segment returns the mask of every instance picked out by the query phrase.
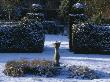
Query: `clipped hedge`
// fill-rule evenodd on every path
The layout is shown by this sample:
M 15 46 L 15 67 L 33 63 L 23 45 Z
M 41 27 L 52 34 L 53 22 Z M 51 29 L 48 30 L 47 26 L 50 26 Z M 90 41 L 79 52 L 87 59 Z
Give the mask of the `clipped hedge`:
M 95 53 L 98 52 L 98 53 L 102 52 L 100 53 L 105 52 L 103 53 L 108 52 L 110 51 L 110 26 L 104 25 L 100 25 L 84 24 L 73 24 L 72 29 L 72 36 L 73 40 L 72 38 L 73 47 L 73 51 L 76 52 L 80 52 L 78 53 L 83 52 L 85 53 L 88 52 L 86 53 L 91 52 Z
M 10 52 L 41 52 L 43 51 L 44 43 L 45 36 L 44 35 L 42 24 L 38 22 L 36 22 L 32 20 L 27 20 L 29 21 L 21 21 L 21 23 L 17 24 L 14 23 L 14 24 L 7 25 L 3 24 L 0 25 L 0 52 L 7 52 L 5 51 Z

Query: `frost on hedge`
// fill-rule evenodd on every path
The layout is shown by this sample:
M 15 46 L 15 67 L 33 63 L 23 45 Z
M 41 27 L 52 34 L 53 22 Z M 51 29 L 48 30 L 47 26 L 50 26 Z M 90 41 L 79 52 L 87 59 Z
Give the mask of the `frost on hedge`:
M 23 22 L 23 21 L 18 25 L 0 25 L 0 51 L 6 50 L 7 51 L 30 51 L 41 52 L 43 50 L 44 44 L 44 38 L 46 37 L 44 37 L 42 24 L 38 23 L 40 22 L 30 21 L 31 20 L 27 21 Z
M 98 79 L 99 78 L 97 74 L 96 74 L 94 70 L 89 69 L 88 67 L 82 66 L 78 66 L 72 65 L 74 66 L 70 66 L 69 69 L 70 73 L 69 77 L 71 78 L 82 79 L 92 79 L 90 80 L 94 79 Z
M 103 25 L 99 25 L 85 24 L 73 24 L 72 29 L 73 38 L 74 50 L 78 51 L 76 50 L 81 51 L 81 50 L 84 51 L 97 51 L 95 52 L 100 51 L 110 51 L 110 26 Z
M 17 61 L 13 60 L 14 61 L 9 61 L 5 64 L 5 68 L 3 72 L 4 74 L 8 76 L 19 77 L 27 75 L 35 75 L 42 76 L 51 77 L 55 76 L 59 74 L 60 70 L 54 66 L 54 62 L 53 61 L 43 60 L 31 60 L 33 61 L 25 60 L 21 60 Z

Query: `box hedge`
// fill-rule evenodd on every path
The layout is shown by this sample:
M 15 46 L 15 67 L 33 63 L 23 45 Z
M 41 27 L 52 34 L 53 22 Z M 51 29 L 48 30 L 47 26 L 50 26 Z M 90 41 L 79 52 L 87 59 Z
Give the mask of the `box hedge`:
M 12 24 L 0 24 L 0 52 L 7 52 L 5 51 L 10 52 L 41 52 L 43 51 L 45 36 L 43 30 L 42 24 L 38 22 L 31 20 L 27 20 L 29 21 L 22 21 L 17 24 L 13 23 L 15 24 L 10 23 Z
M 76 52 L 81 53 L 79 52 L 89 53 L 87 52 L 100 53 L 100 52 L 103 53 L 110 52 L 110 26 L 106 25 L 101 25 L 85 24 L 73 24 L 72 29 L 72 37 L 73 51 Z

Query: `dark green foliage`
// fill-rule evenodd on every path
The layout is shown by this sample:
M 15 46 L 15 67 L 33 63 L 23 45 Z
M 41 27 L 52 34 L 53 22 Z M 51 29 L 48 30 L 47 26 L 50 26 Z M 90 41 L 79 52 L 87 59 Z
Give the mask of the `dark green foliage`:
M 35 52 L 33 51 L 37 52 L 41 52 L 43 51 L 44 43 L 45 36 L 44 36 L 42 24 L 38 22 L 36 22 L 32 20 L 24 20 L 26 21 L 21 21 L 21 23 L 17 24 L 13 25 L 15 24 L 9 25 L 0 25 L 0 51 L 3 51 L 1 52 L 6 51 L 4 52 L 8 51 L 11 52 L 9 51 L 14 52 Z
M 55 34 L 56 30 L 55 25 L 56 27 L 56 23 L 53 21 L 45 21 L 42 23 L 45 31 L 45 33 L 54 34 Z
M 27 13 L 27 17 L 30 19 L 33 19 L 37 21 L 41 21 L 39 22 L 43 21 L 44 17 L 43 11 L 42 13 L 43 7 L 39 4 L 32 4 L 32 9 L 30 13 Z
M 29 63 L 28 61 L 22 60 L 20 61 L 8 61 L 6 65 L 5 66 L 5 70 L 3 71 L 5 75 L 16 77 L 24 76 L 24 74 L 28 71 Z
M 42 61 L 38 60 L 34 60 L 30 61 L 25 60 L 22 60 L 18 61 L 11 61 L 7 62 L 7 64 L 5 66 L 5 70 L 3 71 L 5 75 L 16 77 L 19 76 L 17 77 L 22 76 L 24 76 L 26 74 L 37 75 L 41 76 L 52 77 L 58 74 L 59 72 L 58 67 L 57 69 L 54 65 L 54 62 L 53 61 L 41 60 Z
M 69 0 L 62 0 L 61 3 L 61 5 L 59 7 L 59 15 L 67 18 L 67 17 L 69 13 Z
M 38 21 L 45 19 L 44 18 L 44 14 L 40 13 L 27 13 L 27 17 L 30 19 L 34 19 Z
M 14 10 L 16 7 L 20 2 L 20 0 L 1 0 L 0 4 L 1 8 L 2 9 L 6 12 L 8 13 L 8 20 L 11 20 L 11 15 Z M 5 16 L 5 15 L 4 14 L 4 16 Z
M 110 18 L 102 18 L 101 22 L 103 23 L 101 24 L 110 24 Z
M 45 33 L 50 34 L 59 34 L 64 32 L 64 26 L 62 25 L 57 24 L 55 21 L 44 21 L 42 22 Z
M 72 36 L 73 40 L 72 38 L 73 46 L 73 50 L 76 52 L 100 52 L 98 53 L 103 52 L 105 52 L 110 51 L 110 36 L 109 38 L 110 32 L 109 33 L 110 29 L 108 27 L 110 26 L 99 25 L 85 24 L 76 24 L 75 26 L 75 23 L 72 27 L 73 31 L 72 29 Z
M 32 69 L 32 73 L 36 75 L 45 76 L 50 77 L 54 76 L 58 74 L 58 69 L 54 66 L 54 62 L 45 60 L 41 61 L 37 60 L 33 60 L 31 64 Z
M 74 65 L 69 67 L 70 75 L 69 77 L 72 78 L 76 78 L 79 79 L 77 78 L 84 79 L 98 79 L 98 75 L 96 74 L 94 70 L 92 70 L 87 67 L 81 66 L 76 66 Z

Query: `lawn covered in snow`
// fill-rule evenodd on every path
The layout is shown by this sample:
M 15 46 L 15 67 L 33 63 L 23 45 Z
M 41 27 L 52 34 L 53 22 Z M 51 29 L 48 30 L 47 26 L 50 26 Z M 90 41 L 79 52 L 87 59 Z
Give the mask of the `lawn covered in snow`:
M 106 55 L 92 54 L 74 54 L 73 52 L 69 52 L 68 38 L 67 36 L 57 35 L 46 35 L 44 51 L 43 53 L 0 53 L 0 82 L 110 82 L 110 55 Z M 35 76 L 18 77 L 10 77 L 3 74 L 2 72 L 4 69 L 5 63 L 10 60 L 15 60 L 24 59 L 31 60 L 35 59 L 39 59 L 43 60 L 44 59 L 53 60 L 54 49 L 52 43 L 56 41 L 61 41 L 61 43 L 60 50 L 59 50 L 61 58 L 60 61 L 62 63 L 69 66 L 72 65 L 77 65 L 86 66 L 90 68 L 91 69 L 95 70 L 99 74 L 101 78 L 100 79 L 88 80 L 84 80 L 71 78 L 67 78 L 67 74 L 69 74 L 65 72 L 65 73 L 62 72 L 59 76 L 55 77 L 50 77 L 50 78 Z

